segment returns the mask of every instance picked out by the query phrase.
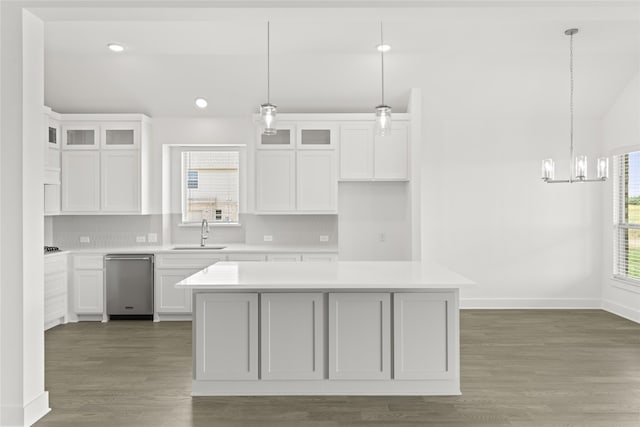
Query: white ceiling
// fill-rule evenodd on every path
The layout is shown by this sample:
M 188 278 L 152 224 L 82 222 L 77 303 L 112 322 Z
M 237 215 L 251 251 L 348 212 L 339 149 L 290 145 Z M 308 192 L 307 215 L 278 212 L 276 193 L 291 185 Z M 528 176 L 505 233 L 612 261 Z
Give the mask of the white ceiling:
M 394 9 L 385 23 L 385 41 L 393 46 L 385 61 L 387 101 L 396 111 L 405 111 L 410 87 L 422 87 L 425 107 L 429 113 L 447 116 L 498 114 L 508 116 L 567 114 L 568 90 L 568 39 L 563 30 L 577 25 L 581 32 L 575 36 L 576 74 L 576 108 L 578 115 L 600 117 L 638 68 L 640 56 L 640 14 L 630 15 L 602 6 L 599 10 L 576 13 L 581 19 L 569 19 L 571 8 L 510 9 L 506 21 L 501 13 L 487 14 L 487 10 L 451 9 L 426 10 Z M 219 17 L 206 20 L 172 20 L 164 19 L 107 21 L 57 20 L 46 22 L 46 103 L 59 112 L 142 112 L 155 116 L 238 116 L 252 113 L 266 98 L 266 27 L 263 17 L 246 13 L 247 19 Z M 277 15 L 271 25 L 272 102 L 283 112 L 341 112 L 370 111 L 380 100 L 380 59 L 375 47 L 379 40 L 379 24 L 375 16 L 330 8 L 315 15 L 293 13 Z M 129 47 L 122 55 L 109 52 L 105 44 L 116 41 Z M 192 100 L 200 95 L 210 100 L 207 110 L 196 110 Z

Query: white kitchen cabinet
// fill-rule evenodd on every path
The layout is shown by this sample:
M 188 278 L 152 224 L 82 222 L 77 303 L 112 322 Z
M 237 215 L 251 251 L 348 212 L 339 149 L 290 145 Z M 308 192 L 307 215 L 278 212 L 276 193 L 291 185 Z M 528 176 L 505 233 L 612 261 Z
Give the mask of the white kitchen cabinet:
M 68 276 L 68 259 L 66 254 L 62 253 L 57 253 L 44 256 L 44 329 L 46 330 L 57 325 L 66 323 L 68 314 L 67 305 Z
M 174 313 L 180 313 L 184 314 L 192 312 L 192 292 L 188 289 L 176 289 L 175 284 L 194 273 L 198 270 L 190 269 L 156 269 L 155 274 L 155 314 Z
M 103 270 L 79 270 L 75 269 L 73 273 L 74 297 L 74 310 L 76 314 L 102 314 L 104 310 L 104 305 L 103 300 L 104 296 L 103 275 Z
M 391 354 L 390 337 L 391 322 L 390 315 L 390 293 L 329 293 L 329 379 L 342 380 L 367 379 L 390 379 Z
M 324 150 L 306 151 L 301 150 L 297 152 L 297 178 L 296 182 L 297 210 L 303 212 L 312 212 L 337 213 L 337 184 L 336 161 L 335 151 Z
M 354 123 L 344 124 L 340 126 L 340 178 L 346 180 L 358 180 L 362 179 L 367 180 L 373 178 L 373 125 L 369 122 L 364 122 L 360 123 Z
M 301 255 L 299 254 L 293 254 L 277 253 L 275 254 L 267 254 L 267 261 L 274 262 L 297 262 L 301 261 Z
M 384 136 L 375 136 L 374 131 L 374 125 L 370 122 L 355 122 L 340 125 L 340 163 L 339 172 L 340 180 L 351 181 L 403 181 L 409 179 L 408 165 L 409 161 L 409 131 L 408 122 L 399 121 L 393 122 L 391 134 Z
M 256 156 L 256 207 L 258 212 L 289 212 L 295 210 L 296 205 L 295 200 L 296 193 L 295 182 L 296 178 L 295 151 L 291 150 L 258 150 Z
M 374 141 L 374 178 L 380 180 L 407 180 L 409 177 L 408 165 L 409 141 L 408 124 L 404 122 L 392 122 L 392 131 L 389 135 L 381 136 L 375 136 Z
M 107 212 L 125 212 L 135 213 L 139 211 L 141 199 L 140 194 L 140 169 L 139 152 L 135 150 L 109 150 L 101 153 L 101 210 Z
M 452 293 L 394 293 L 394 378 L 404 380 L 418 380 L 423 379 L 432 380 L 453 378 L 455 362 L 453 358 L 455 354 L 454 346 L 455 340 L 453 334 L 455 330 L 457 309 L 454 305 L 456 296 Z
M 100 153 L 97 151 L 63 151 L 62 156 L 62 210 L 66 212 L 74 212 L 78 213 L 91 212 L 98 212 L 100 209 Z
M 56 215 L 60 213 L 61 209 L 61 186 L 58 184 L 44 184 L 44 216 L 52 215 Z
M 138 149 L 140 146 L 140 138 L 141 126 L 139 122 L 116 122 L 114 123 L 105 123 L 100 125 L 101 139 L 100 137 L 101 144 L 100 145 L 102 149 Z
M 334 122 L 300 122 L 296 124 L 297 130 L 297 149 L 335 149 L 338 139 L 338 125 Z
M 276 135 L 262 135 L 262 129 L 258 128 L 257 133 L 257 149 L 294 149 L 296 145 L 296 127 L 293 123 L 279 122 L 276 126 L 277 131 Z
M 262 293 L 261 298 L 261 378 L 265 380 L 289 380 L 322 379 L 324 375 L 324 324 L 323 293 Z
M 60 183 L 61 160 L 60 155 L 60 129 L 59 114 L 55 113 L 49 107 L 44 107 L 44 137 L 45 141 L 44 146 L 44 183 L 59 185 Z
M 253 262 L 266 261 L 267 259 L 267 255 L 265 254 L 245 254 L 238 253 L 234 254 L 228 254 L 227 256 L 227 260 L 230 261 L 255 261 Z
M 62 145 L 63 149 L 74 150 L 95 150 L 99 148 L 99 142 L 100 127 L 99 123 L 88 123 L 84 122 L 76 123 L 64 123 L 63 120 L 62 129 Z
M 322 254 L 302 254 L 302 261 L 305 262 L 335 262 L 339 259 L 337 254 L 324 253 Z
M 254 380 L 258 378 L 258 293 L 209 293 L 211 294 L 196 294 L 196 321 L 194 333 L 196 358 L 194 370 L 196 380 Z

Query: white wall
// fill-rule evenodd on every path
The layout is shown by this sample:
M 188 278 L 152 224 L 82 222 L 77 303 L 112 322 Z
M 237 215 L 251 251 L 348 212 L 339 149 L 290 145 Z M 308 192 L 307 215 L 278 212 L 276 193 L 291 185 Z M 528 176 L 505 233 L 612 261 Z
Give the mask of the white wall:
M 604 141 L 606 154 L 613 155 L 628 151 L 640 151 L 640 73 L 637 73 L 620 94 L 615 103 L 605 117 L 604 122 Z M 613 232 L 612 228 L 613 214 L 613 187 L 608 185 L 603 206 L 604 217 L 602 230 L 603 240 L 603 255 L 602 290 L 603 308 L 640 323 L 640 286 L 629 285 L 612 279 L 613 263 Z
M 568 120 L 530 117 L 516 120 L 488 117 L 480 119 L 424 117 L 423 125 L 422 238 L 423 258 L 433 258 L 478 283 L 476 288 L 461 293 L 463 307 L 598 307 L 600 303 L 602 201 L 606 184 L 554 184 L 543 184 L 540 179 L 540 163 L 543 158 L 552 157 L 556 159 L 557 177 L 567 176 L 568 142 Z M 576 125 L 576 143 L 579 150 L 595 160 L 601 140 L 601 123 L 597 120 L 577 120 Z
M 2 103 L 1 108 L 1 151 L 0 232 L 2 236 L 0 243 L 0 305 L 0 337 L 2 353 L 0 360 L 0 426 L 30 425 L 48 411 L 48 395 L 44 390 L 44 315 L 43 254 L 42 249 L 44 237 L 42 172 L 44 167 L 43 148 L 42 106 L 44 101 L 44 32 L 42 20 L 23 10 L 20 3 L 2 3 L 1 50 Z

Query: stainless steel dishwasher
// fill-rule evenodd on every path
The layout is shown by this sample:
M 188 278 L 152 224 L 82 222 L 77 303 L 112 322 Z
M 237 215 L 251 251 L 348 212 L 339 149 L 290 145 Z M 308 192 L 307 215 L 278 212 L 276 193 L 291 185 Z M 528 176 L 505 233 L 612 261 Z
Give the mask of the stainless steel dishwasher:
M 105 259 L 105 265 L 107 308 L 107 314 L 110 319 L 153 319 L 154 259 L 153 254 L 106 254 Z

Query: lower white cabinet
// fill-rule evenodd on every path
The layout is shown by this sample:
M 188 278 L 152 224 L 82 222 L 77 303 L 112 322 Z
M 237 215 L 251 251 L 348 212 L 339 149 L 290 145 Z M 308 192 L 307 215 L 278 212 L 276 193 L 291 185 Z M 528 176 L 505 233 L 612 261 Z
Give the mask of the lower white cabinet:
M 157 269 L 155 272 L 155 312 L 159 314 L 166 313 L 192 313 L 192 292 L 188 289 L 176 289 L 175 284 L 192 274 L 196 272 L 192 269 Z
M 455 361 L 453 357 L 455 353 L 454 340 L 449 335 L 457 320 L 456 316 L 457 310 L 454 306 L 454 297 L 452 293 L 395 293 L 394 298 L 394 378 L 415 380 L 424 379 L 444 379 L 451 378 L 454 374 Z
M 67 254 L 53 254 L 45 256 L 44 265 L 44 329 L 46 330 L 56 325 L 66 323 L 68 314 L 67 305 L 68 273 L 67 258 Z
M 74 294 L 74 310 L 76 314 L 103 314 L 104 308 L 104 299 L 103 270 L 74 270 L 73 274 Z
M 390 309 L 390 293 L 329 293 L 329 379 L 343 380 L 364 379 L 390 379 L 391 356 L 390 335 L 391 328 Z
M 334 262 L 338 261 L 338 255 L 336 254 L 332 254 L 329 253 L 325 254 L 303 254 L 302 257 L 302 261 L 305 262 Z
M 195 351 L 196 353 L 195 380 L 253 380 L 258 379 L 258 293 L 201 293 L 196 295 Z
M 322 379 L 324 375 L 324 299 L 322 293 L 262 293 L 261 298 L 261 378 L 266 380 L 309 379 Z

